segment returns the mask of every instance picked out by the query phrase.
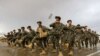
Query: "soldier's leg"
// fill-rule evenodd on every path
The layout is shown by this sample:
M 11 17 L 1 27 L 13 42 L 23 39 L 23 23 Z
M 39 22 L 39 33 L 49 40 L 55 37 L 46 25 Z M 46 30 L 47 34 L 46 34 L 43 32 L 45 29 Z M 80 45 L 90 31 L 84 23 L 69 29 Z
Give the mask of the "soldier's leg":
M 89 39 L 90 48 L 92 48 L 92 41 L 93 40 Z
M 26 48 L 25 47 L 25 39 L 23 39 L 21 43 L 22 47 Z
M 69 56 L 73 56 L 74 54 L 73 53 L 74 41 L 71 41 L 69 44 L 68 50 L 68 54 Z
M 42 47 L 42 52 L 39 54 L 43 55 L 47 53 L 45 52 L 46 44 L 46 38 L 45 37 L 41 39 L 41 45 L 42 43 L 41 49 Z
M 84 47 L 84 41 L 81 41 L 82 47 Z
M 61 51 L 60 41 L 60 37 L 58 36 L 57 35 L 56 47 L 57 51 Z
M 78 43 L 78 48 L 81 49 L 81 44 L 80 46 L 81 42 L 79 40 Z
M 84 40 L 85 40 L 83 36 L 81 39 L 81 46 L 84 47 Z
M 95 43 L 94 45 L 95 40 L 93 36 L 93 43 L 92 41 L 93 47 L 95 47 Z
M 85 45 L 87 49 L 88 47 L 88 39 L 86 37 L 85 41 Z
M 20 39 L 18 39 L 17 38 L 16 43 L 19 47 L 21 47 L 21 43 Z
M 12 45 L 12 39 L 9 40 L 10 46 Z
M 56 49 L 56 41 L 57 41 L 55 37 L 53 37 L 52 40 L 53 45 L 53 49 Z
M 8 46 L 12 45 L 10 44 L 10 40 L 7 40 Z
M 44 37 L 43 41 L 44 43 L 44 48 L 46 48 L 48 43 L 47 42 L 47 37 Z
M 32 49 L 34 49 L 34 45 L 35 47 L 34 42 L 34 41 L 32 41 Z
M 96 37 L 95 43 L 95 47 L 97 47 L 98 39 Z
M 51 52 L 56 52 L 57 46 L 57 38 L 55 37 L 52 38 L 53 47 L 53 51 Z

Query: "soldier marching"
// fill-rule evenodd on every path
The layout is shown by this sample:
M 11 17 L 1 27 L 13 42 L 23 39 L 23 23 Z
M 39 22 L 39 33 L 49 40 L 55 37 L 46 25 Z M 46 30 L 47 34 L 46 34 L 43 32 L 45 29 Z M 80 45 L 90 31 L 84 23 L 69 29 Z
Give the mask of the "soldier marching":
M 61 24 L 61 17 L 59 16 L 55 16 L 55 22 L 50 24 L 51 29 L 50 29 L 42 24 L 42 21 L 38 21 L 37 24 L 38 26 L 36 31 L 30 26 L 27 27 L 28 31 L 26 31 L 25 27 L 20 27 L 22 28 L 18 29 L 18 33 L 16 30 L 14 30 L 10 32 L 5 35 L 7 38 L 7 42 L 9 46 L 14 47 L 12 46 L 16 47 L 16 46 L 25 48 L 27 47 L 32 49 L 33 50 L 34 50 L 33 52 L 37 51 L 35 49 L 35 46 L 39 46 L 37 47 L 41 48 L 42 52 L 39 54 L 43 55 L 48 53 L 45 51 L 49 48 L 47 47 L 51 47 L 51 45 L 53 46 L 52 49 L 53 49 L 52 52 L 61 52 L 64 47 L 65 47 L 66 50 L 67 48 L 68 54 L 69 56 L 73 56 L 74 47 L 77 47 L 80 51 L 82 47 L 83 48 L 88 48 L 88 50 L 90 46 L 90 49 L 94 49 L 92 48 L 97 47 L 97 44 L 99 40 L 99 36 L 95 31 L 91 31 L 93 30 L 87 28 L 87 26 L 81 26 L 80 24 L 76 25 L 76 26 L 71 23 L 73 23 L 72 20 L 68 20 L 66 25 L 65 26 L 62 22 Z

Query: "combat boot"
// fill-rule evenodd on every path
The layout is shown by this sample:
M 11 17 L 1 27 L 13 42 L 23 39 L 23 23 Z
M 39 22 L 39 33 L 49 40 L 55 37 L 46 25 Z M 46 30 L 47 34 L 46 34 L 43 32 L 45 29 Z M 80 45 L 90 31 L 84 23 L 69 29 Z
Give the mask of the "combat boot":
M 46 54 L 45 50 L 41 50 L 43 51 L 39 54 L 41 55 L 45 55 Z

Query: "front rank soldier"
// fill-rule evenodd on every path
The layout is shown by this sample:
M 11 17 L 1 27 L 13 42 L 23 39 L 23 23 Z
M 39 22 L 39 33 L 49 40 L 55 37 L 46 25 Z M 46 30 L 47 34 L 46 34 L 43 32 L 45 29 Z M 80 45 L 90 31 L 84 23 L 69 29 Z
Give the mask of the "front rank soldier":
M 54 23 L 50 24 L 50 27 L 52 27 L 52 32 L 53 38 L 52 36 L 53 48 L 54 48 L 53 52 L 56 52 L 56 50 L 61 51 L 60 45 L 61 43 L 60 42 L 62 41 L 60 41 L 62 37 L 63 33 L 62 34 L 63 28 L 66 26 L 64 24 L 59 21 L 61 21 L 61 17 L 59 16 L 55 16 L 56 21 Z
M 75 39 L 75 30 L 76 26 L 72 25 L 72 20 L 68 20 L 67 23 L 66 27 L 63 29 L 66 30 L 65 33 L 66 37 L 65 38 L 67 45 L 66 43 L 66 47 L 68 48 L 68 53 L 69 55 L 73 55 L 73 50 Z
M 41 55 L 46 54 L 45 50 L 47 46 L 46 44 L 47 42 L 48 31 L 49 29 L 47 27 L 43 26 L 41 21 L 38 21 L 37 23 L 38 25 L 36 33 L 37 31 L 37 35 L 39 35 L 40 47 L 42 48 L 42 52 L 40 53 Z

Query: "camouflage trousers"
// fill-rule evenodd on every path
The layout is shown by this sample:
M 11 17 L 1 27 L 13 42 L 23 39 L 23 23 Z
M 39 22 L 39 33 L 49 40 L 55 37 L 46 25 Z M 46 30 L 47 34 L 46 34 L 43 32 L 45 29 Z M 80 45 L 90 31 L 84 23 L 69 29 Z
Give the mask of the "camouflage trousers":
M 75 44 L 80 50 L 81 48 L 84 44 L 84 41 L 83 34 L 76 34 L 75 39 Z
M 59 45 L 61 45 L 60 42 L 61 38 L 59 37 L 62 37 L 58 35 L 54 35 L 51 37 L 51 41 L 53 44 L 53 49 L 55 49 L 59 51 L 61 50 L 61 46 Z

